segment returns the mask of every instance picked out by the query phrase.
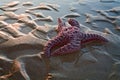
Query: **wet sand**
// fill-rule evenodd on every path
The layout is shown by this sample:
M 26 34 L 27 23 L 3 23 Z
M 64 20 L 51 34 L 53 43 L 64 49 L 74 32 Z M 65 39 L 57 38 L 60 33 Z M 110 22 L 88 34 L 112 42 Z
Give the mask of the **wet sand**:
M 45 0 L 47 1 L 41 0 L 23 0 L 16 1 L 10 0 L 3 0 L 1 1 L 0 2 L 0 80 L 120 80 L 120 44 L 120 8 L 120 2 L 118 1 L 105 1 L 91 0 L 93 1 L 85 0 L 61 0 L 63 1 L 55 0 Z M 47 58 L 44 56 L 44 52 L 43 50 L 44 46 L 48 40 L 57 35 L 56 29 L 57 25 L 57 19 L 58 17 L 62 18 L 65 22 L 69 18 L 73 18 L 79 21 L 81 31 L 85 33 L 93 33 L 98 34 L 104 37 L 109 40 L 109 42 L 101 45 L 97 45 L 96 43 L 92 43 L 89 45 L 87 45 L 79 51 L 78 52 L 66 55 Z

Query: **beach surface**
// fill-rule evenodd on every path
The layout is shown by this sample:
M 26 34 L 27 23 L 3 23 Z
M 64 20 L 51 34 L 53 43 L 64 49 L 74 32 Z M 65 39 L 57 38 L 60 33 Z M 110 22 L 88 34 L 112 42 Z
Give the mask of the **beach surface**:
M 0 3 L 0 80 L 120 80 L 120 1 L 118 0 L 112 1 L 114 0 L 57 0 L 21 0 L 17 1 L 11 0 L 1 0 Z M 100 35 L 106 38 L 108 42 L 104 44 L 91 43 L 83 48 L 79 51 L 71 54 L 64 55 L 47 58 L 45 57 L 43 49 L 48 40 L 52 39 L 53 37 L 57 35 L 56 29 L 58 24 L 56 20 L 59 18 L 66 22 L 68 18 L 73 18 L 77 20 L 80 24 L 80 28 L 82 32 L 87 33 L 91 33 Z

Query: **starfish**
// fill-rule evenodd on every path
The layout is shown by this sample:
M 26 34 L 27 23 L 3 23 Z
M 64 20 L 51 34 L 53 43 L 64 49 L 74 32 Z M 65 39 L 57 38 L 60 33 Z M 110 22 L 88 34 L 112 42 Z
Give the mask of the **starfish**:
M 62 21 L 59 17 L 58 20 L 58 27 L 57 32 L 58 30 L 58 35 L 54 37 L 46 43 L 45 47 L 44 48 L 44 52 L 47 57 L 60 55 L 72 53 L 77 51 L 81 49 L 83 47 L 81 46 L 88 42 L 96 41 L 101 42 L 108 42 L 108 40 L 101 36 L 97 34 L 89 34 L 81 32 L 80 28 L 78 27 L 80 27 L 79 22 L 74 19 L 68 19 L 68 23 L 71 25 L 67 27 Z M 52 51 L 52 49 L 53 49 L 57 46 L 62 46 L 56 49 L 57 50 Z

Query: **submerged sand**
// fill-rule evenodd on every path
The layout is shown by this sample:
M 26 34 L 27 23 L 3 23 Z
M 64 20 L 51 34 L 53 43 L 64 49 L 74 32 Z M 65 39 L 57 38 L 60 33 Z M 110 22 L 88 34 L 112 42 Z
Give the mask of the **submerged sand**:
M 28 0 L 30 1 L 24 0 L 17 1 L 9 0 L 0 1 L 0 57 L 0 80 L 120 80 L 120 35 L 120 15 L 120 2 L 116 1 L 99 1 L 95 0 L 91 1 L 87 0 L 61 0 L 63 1 L 55 0 L 44 1 L 38 0 Z M 46 42 L 53 37 L 57 35 L 56 29 L 57 25 L 57 19 L 58 17 L 62 18 L 65 22 L 68 18 L 74 18 L 79 21 L 81 27 L 80 28 L 82 32 L 89 33 L 93 33 L 98 34 L 103 36 L 109 40 L 109 42 L 105 44 L 99 45 L 91 43 L 90 45 L 86 45 L 84 48 L 79 51 L 75 53 L 66 55 L 47 58 L 44 56 L 44 52 L 43 49 Z

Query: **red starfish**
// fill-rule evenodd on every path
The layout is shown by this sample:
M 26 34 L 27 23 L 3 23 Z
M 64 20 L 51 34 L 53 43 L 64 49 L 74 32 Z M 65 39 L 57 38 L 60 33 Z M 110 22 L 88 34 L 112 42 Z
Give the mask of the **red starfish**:
M 101 36 L 96 34 L 86 34 L 81 32 L 79 26 L 80 26 L 78 22 L 77 21 L 73 19 L 69 19 L 68 22 L 71 26 L 67 27 L 65 25 L 59 17 L 58 19 L 58 35 L 53 38 L 47 42 L 47 44 L 45 46 L 44 51 L 46 52 L 44 52 L 47 57 L 53 56 L 66 54 L 71 53 L 72 53 L 81 49 L 82 45 L 88 42 L 95 41 L 103 42 L 107 42 L 108 40 Z M 61 45 L 63 46 L 59 48 L 52 52 L 52 49 L 57 46 L 60 46 Z

